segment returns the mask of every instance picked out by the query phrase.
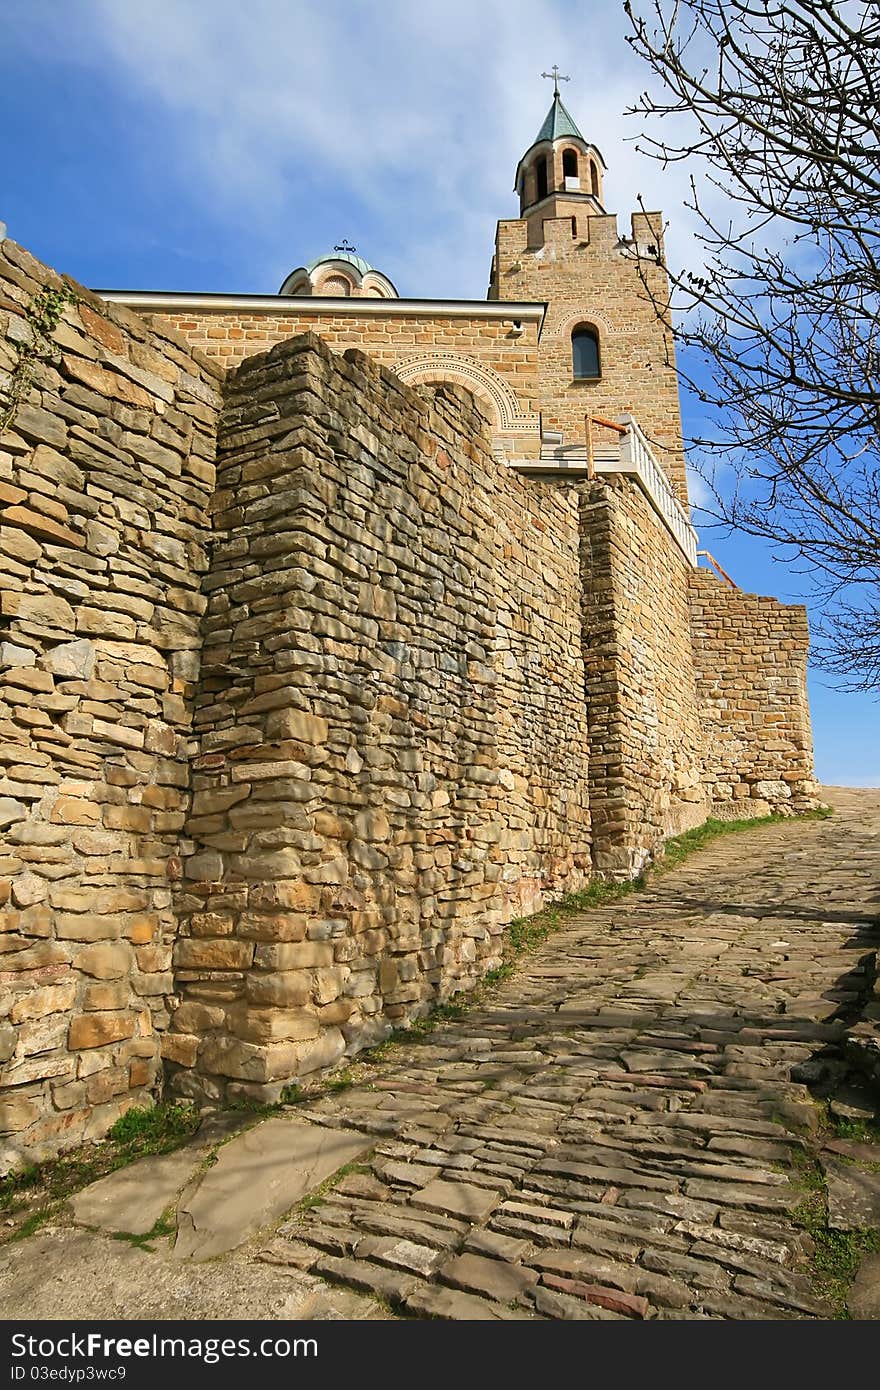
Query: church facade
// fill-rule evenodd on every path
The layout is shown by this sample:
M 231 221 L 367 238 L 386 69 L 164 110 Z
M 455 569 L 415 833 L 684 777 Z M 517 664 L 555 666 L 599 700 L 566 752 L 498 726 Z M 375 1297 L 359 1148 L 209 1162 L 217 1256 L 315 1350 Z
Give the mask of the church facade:
M 0 242 L 0 388 L 14 382 L 41 296 L 63 293 L 51 355 L 35 361 L 0 434 L 0 617 L 0 806 L 5 844 L 0 891 L 6 948 L 0 1029 L 0 1133 L 6 1167 L 97 1134 L 166 1085 L 197 1100 L 265 1099 L 381 1037 L 499 964 L 504 926 L 596 877 L 632 878 L 667 839 L 715 814 L 727 818 L 806 810 L 816 803 L 806 685 L 806 613 L 742 590 L 701 562 L 689 511 L 672 333 L 656 307 L 666 288 L 660 214 L 636 214 L 623 233 L 603 205 L 603 155 L 579 130 L 556 91 L 546 120 L 515 171 L 520 216 L 499 222 L 486 301 L 409 299 L 347 244 L 291 272 L 277 295 L 95 293 L 61 280 L 9 240 Z

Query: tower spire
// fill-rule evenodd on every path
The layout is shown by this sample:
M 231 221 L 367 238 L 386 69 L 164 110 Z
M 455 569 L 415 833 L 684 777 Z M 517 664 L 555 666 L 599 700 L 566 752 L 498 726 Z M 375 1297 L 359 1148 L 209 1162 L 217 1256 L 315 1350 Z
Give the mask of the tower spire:
M 559 81 L 570 81 L 570 76 L 562 75 L 558 66 L 554 64 L 550 72 L 544 72 L 541 74 L 542 78 L 551 79 L 554 81 L 554 98 L 559 98 Z

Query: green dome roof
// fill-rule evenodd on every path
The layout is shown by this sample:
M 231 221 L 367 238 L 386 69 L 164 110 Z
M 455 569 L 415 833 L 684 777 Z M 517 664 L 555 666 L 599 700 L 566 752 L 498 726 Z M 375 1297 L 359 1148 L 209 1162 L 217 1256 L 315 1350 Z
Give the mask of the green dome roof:
M 352 252 L 334 250 L 311 261 L 305 267 L 310 273 L 322 264 L 337 261 L 347 262 L 353 266 L 363 275 L 374 269 L 364 258 Z
M 571 137 L 584 141 L 584 138 L 573 119 L 556 92 L 549 111 L 536 137 L 535 144 L 545 141 L 553 141 L 560 138 Z

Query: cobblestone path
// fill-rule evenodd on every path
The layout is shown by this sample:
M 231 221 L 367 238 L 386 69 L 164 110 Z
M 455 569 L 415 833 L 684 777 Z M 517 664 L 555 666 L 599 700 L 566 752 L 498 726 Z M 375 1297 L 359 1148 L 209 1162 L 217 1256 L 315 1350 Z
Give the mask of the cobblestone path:
M 721 1317 L 734 1319 L 828 1317 L 831 1310 L 814 1296 L 805 1270 L 809 1241 L 789 1214 L 805 1197 L 797 1158 L 815 1145 L 820 1113 L 799 1077 L 834 1079 L 843 1018 L 859 1009 L 880 937 L 880 795 L 838 794 L 839 814 L 829 821 L 782 825 L 726 837 L 656 880 L 648 891 L 570 920 L 497 991 L 492 1003 L 404 1048 L 368 1088 L 353 1089 L 310 1106 L 310 1118 L 359 1128 L 377 1140 L 368 1171 L 351 1173 L 319 1205 L 285 1223 L 262 1256 L 383 1297 L 408 1315 L 472 1318 Z
M 352 1167 L 255 1239 L 208 1263 L 183 1258 L 161 1244 L 154 1256 L 68 1223 L 7 1248 L 0 1263 L 0 1316 L 535 1319 L 658 1318 L 828 1318 L 835 1309 L 818 1298 L 808 1276 L 810 1240 L 791 1213 L 805 1199 L 804 1170 L 819 1157 L 827 1174 L 838 1225 L 880 1225 L 880 1172 L 863 1145 L 830 1142 L 805 1081 L 833 1096 L 846 1079 L 841 1046 L 846 1027 L 866 1010 L 880 935 L 880 793 L 831 792 L 839 813 L 829 820 L 783 824 L 725 837 L 654 880 L 646 891 L 568 920 L 483 1003 L 356 1072 L 356 1085 L 290 1108 L 300 1137 L 318 1125 L 359 1156 Z M 244 1208 L 258 1195 L 253 1146 L 286 1143 L 282 1113 L 248 1131 L 249 1166 L 237 1183 L 231 1143 L 197 1192 L 210 1215 L 213 1172 Z M 846 1207 L 856 1178 L 856 1217 Z

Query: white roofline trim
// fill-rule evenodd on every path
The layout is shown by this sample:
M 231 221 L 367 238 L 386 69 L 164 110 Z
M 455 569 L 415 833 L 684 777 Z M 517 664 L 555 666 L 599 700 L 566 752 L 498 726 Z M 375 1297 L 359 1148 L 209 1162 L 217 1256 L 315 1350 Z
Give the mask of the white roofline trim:
M 174 311 L 226 312 L 232 310 L 282 314 L 346 314 L 358 316 L 430 316 L 475 318 L 543 323 L 547 304 L 534 302 L 397 299 L 263 295 L 181 294 L 141 291 L 96 291 L 106 301 L 135 310 Z

